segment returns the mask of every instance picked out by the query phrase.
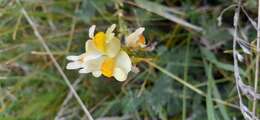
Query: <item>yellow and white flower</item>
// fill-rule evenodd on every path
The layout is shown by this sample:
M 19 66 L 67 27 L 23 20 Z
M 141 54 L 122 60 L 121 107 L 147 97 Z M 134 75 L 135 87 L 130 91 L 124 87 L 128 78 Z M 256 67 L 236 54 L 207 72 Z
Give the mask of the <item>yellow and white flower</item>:
M 67 64 L 67 69 L 80 69 L 78 73 L 92 73 L 94 77 L 99 77 L 103 75 L 107 77 L 115 77 L 118 81 L 122 81 L 126 80 L 128 74 L 131 70 L 132 65 L 129 57 L 126 52 L 124 52 L 121 48 L 121 44 L 119 39 L 115 37 L 115 35 L 113 32 L 116 26 L 114 25 L 113 25 L 107 29 L 106 33 L 102 32 L 99 32 L 95 34 L 94 35 L 95 27 L 96 26 L 92 26 L 89 30 L 89 36 L 91 39 L 86 42 L 86 44 L 85 48 L 86 52 L 78 56 L 68 56 L 67 59 L 71 61 L 71 62 Z
M 94 75 L 92 76 L 99 77 L 102 75 L 106 76 L 107 77 L 115 77 L 115 79 L 119 81 L 123 81 L 126 80 L 128 74 L 131 70 L 132 64 L 130 58 L 127 54 L 127 53 L 122 50 L 116 55 L 117 56 L 110 58 L 112 57 L 103 56 L 97 59 L 96 60 L 95 65 L 97 69 L 91 73 Z M 84 73 L 89 73 L 87 72 L 89 71 L 87 67 L 81 70 L 84 74 L 83 70 L 84 71 L 87 71 Z
M 95 28 L 96 26 L 94 25 L 90 27 L 89 32 L 89 36 L 91 39 L 86 41 L 85 48 L 85 50 L 86 52 L 78 56 L 68 56 L 67 59 L 71 61 L 73 61 L 67 65 L 67 69 L 77 69 L 81 68 L 90 60 L 98 58 L 102 56 L 102 55 L 106 55 L 110 57 L 114 57 L 120 51 L 121 43 L 120 45 L 120 40 L 115 37 L 114 36 L 113 30 L 116 28 L 115 24 L 113 24 L 107 29 L 106 33 L 102 32 L 98 32 L 94 37 Z
M 127 47 L 136 48 L 142 48 L 146 47 L 145 38 L 143 35 L 143 33 L 145 29 L 146 28 L 141 27 L 137 29 L 132 33 L 125 38 L 125 43 Z

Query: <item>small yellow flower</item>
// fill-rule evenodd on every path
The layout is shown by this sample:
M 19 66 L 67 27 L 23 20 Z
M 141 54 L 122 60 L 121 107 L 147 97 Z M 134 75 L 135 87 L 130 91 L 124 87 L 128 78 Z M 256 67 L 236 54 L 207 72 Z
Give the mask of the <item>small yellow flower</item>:
M 125 43 L 127 47 L 136 48 L 142 48 L 146 47 L 145 37 L 143 35 L 143 30 L 144 32 L 145 28 L 141 27 L 137 29 L 132 33 L 125 38 Z
M 128 74 L 131 70 L 132 65 L 131 60 L 127 53 L 122 50 L 121 49 L 121 44 L 119 39 L 115 37 L 115 35 L 113 32 L 116 26 L 112 25 L 107 29 L 106 33 L 102 32 L 97 32 L 99 33 L 94 34 L 95 28 L 95 26 L 92 26 L 89 30 L 89 36 L 91 39 L 86 42 L 85 47 L 86 52 L 78 56 L 68 56 L 67 59 L 71 61 L 67 65 L 66 69 L 80 69 L 78 73 L 92 73 L 92 75 L 96 77 L 101 77 L 99 76 L 103 75 L 107 77 L 115 77 L 115 79 L 119 81 L 123 81 L 126 80 Z

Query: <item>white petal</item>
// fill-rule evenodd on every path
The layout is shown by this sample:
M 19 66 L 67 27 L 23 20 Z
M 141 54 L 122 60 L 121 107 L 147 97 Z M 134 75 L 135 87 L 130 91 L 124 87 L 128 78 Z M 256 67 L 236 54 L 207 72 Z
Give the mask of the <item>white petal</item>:
M 104 57 L 100 57 L 96 59 L 86 60 L 84 60 L 84 64 L 83 62 L 81 66 L 82 69 L 79 70 L 79 73 L 88 73 L 96 71 L 99 71 L 104 60 Z
M 140 71 L 140 69 L 136 66 L 132 66 L 131 71 L 135 73 L 139 73 Z
M 94 37 L 94 33 L 95 31 L 96 25 L 92 25 L 89 29 L 89 37 L 92 38 Z
M 113 24 L 107 29 L 106 33 L 112 33 L 116 27 L 116 24 Z
M 106 43 L 108 43 L 114 38 L 115 34 L 113 32 L 116 27 L 116 25 L 114 24 L 112 25 L 107 29 L 106 34 Z
M 127 77 L 127 73 L 123 70 L 119 68 L 115 68 L 114 73 L 113 74 L 116 79 L 116 80 L 121 81 L 125 81 Z
M 127 73 L 131 71 L 132 65 L 131 60 L 126 52 L 125 52 L 121 50 L 120 52 L 116 57 L 116 68 L 119 68 L 123 70 Z
M 110 57 L 115 57 L 117 55 L 121 48 L 121 45 L 120 40 L 115 37 L 110 41 L 112 42 L 107 43 L 107 49 L 106 54 Z
M 81 63 L 78 61 L 74 61 L 76 62 L 71 62 L 67 64 L 66 69 L 78 69 L 83 67 Z
M 147 46 L 143 44 L 139 44 L 141 48 L 145 48 Z
M 102 57 L 102 54 L 87 54 L 85 58 L 84 57 L 84 61 L 92 60 L 97 59 L 100 57 Z
M 250 50 L 246 47 L 240 44 L 239 44 L 243 51 L 247 54 L 251 54 Z
M 95 59 L 103 55 L 102 54 L 102 53 L 98 51 L 94 45 L 93 41 L 92 40 L 88 40 L 86 43 L 86 48 L 85 46 L 86 50 L 86 54 L 85 52 L 86 55 L 84 59 L 87 60 Z
M 88 73 L 92 72 L 88 69 L 86 68 L 82 68 L 84 69 L 80 69 L 79 72 L 80 73 Z
M 141 27 L 137 29 L 134 33 L 141 35 L 145 29 L 144 27 Z
M 92 75 L 95 77 L 100 77 L 102 73 L 101 71 L 95 71 L 91 73 L 93 74 Z
M 72 56 L 67 56 L 66 59 L 72 61 L 76 61 L 80 59 L 80 56 L 70 55 Z
M 85 66 L 85 68 L 89 70 L 90 71 L 96 71 L 100 70 L 102 64 L 104 60 L 104 57 L 99 57 L 99 58 L 86 61 Z
M 239 52 L 236 52 L 237 57 L 240 62 L 242 62 L 244 58 L 243 57 Z

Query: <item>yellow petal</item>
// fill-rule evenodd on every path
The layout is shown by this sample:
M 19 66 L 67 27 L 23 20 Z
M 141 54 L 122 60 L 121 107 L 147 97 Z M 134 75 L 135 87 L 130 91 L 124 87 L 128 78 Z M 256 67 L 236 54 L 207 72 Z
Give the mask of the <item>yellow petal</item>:
M 97 49 L 98 50 L 103 53 L 105 52 L 106 48 L 106 36 L 104 32 L 98 32 L 94 37 L 93 42 L 94 40 L 94 44 Z
M 113 75 L 113 73 L 115 65 L 115 60 L 112 58 L 106 58 L 102 64 L 101 69 L 103 75 L 107 77 L 112 77 Z
M 115 37 L 108 43 L 107 42 L 107 47 L 106 54 L 110 57 L 115 57 L 117 55 L 121 48 L 121 43 L 119 39 Z

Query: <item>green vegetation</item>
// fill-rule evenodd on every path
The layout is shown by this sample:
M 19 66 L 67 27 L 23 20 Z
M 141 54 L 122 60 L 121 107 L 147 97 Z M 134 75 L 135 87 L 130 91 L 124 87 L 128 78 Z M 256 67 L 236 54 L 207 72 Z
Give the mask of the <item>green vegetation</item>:
M 14 0 L 0 0 L 0 120 L 46 120 L 53 119 L 58 116 L 67 120 L 87 119 L 81 107 L 75 98 L 69 95 L 70 90 L 35 34 L 31 26 L 21 10 L 23 7 L 33 21 L 57 61 L 75 88 L 81 99 L 87 107 L 94 119 L 106 119 L 110 118 L 128 120 L 205 120 L 222 120 L 243 119 L 243 115 L 239 109 L 239 100 L 234 78 L 232 51 L 232 41 L 233 19 L 235 7 L 228 10 L 222 15 L 222 26 L 218 26 L 218 17 L 222 10 L 236 2 L 225 0 L 20 0 L 21 4 Z M 131 56 L 135 56 L 136 61 L 141 60 L 137 65 L 139 72 L 131 72 L 125 82 L 119 82 L 112 78 L 96 78 L 89 74 L 79 74 L 77 70 L 66 70 L 66 55 L 77 55 L 84 52 L 85 42 L 88 38 L 88 29 L 93 24 L 97 25 L 97 31 L 103 31 L 112 24 L 117 24 L 116 33 L 120 33 L 119 37 L 123 39 L 126 35 L 141 26 L 145 27 L 144 35 L 151 51 L 127 51 Z M 255 59 L 253 55 L 246 55 L 241 52 L 245 59 L 241 64 L 241 76 L 246 84 L 254 86 Z M 255 45 L 256 33 L 245 15 L 241 14 L 239 27 L 242 38 Z M 252 18 L 257 18 L 257 4 L 255 0 L 248 0 L 243 2 L 243 6 Z M 252 111 L 253 103 L 245 98 L 244 102 Z M 260 116 L 260 109 L 257 109 L 256 114 Z M 260 108 L 259 102 L 256 108 Z

